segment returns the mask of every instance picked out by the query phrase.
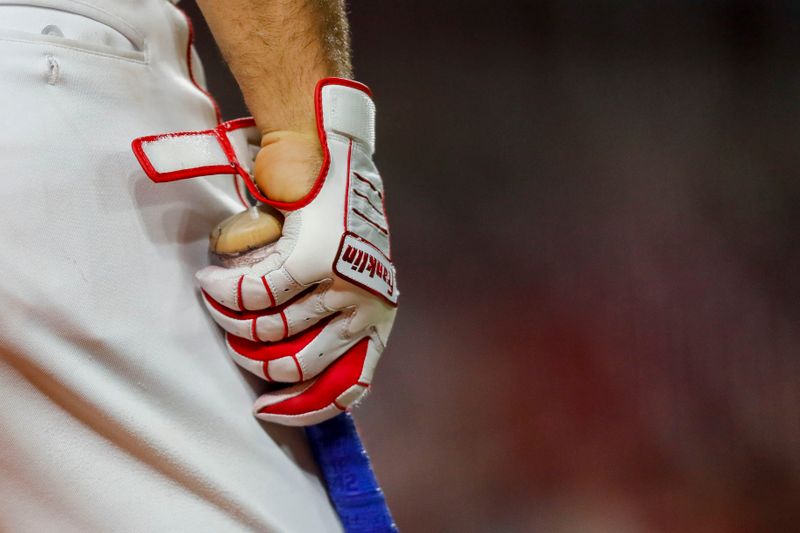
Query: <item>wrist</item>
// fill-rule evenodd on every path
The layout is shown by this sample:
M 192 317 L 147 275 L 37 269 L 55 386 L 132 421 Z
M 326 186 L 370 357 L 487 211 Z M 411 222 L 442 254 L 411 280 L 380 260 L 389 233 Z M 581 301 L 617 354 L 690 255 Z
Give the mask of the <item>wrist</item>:
M 311 137 L 316 139 L 317 135 L 317 127 L 315 110 L 313 106 L 310 109 L 303 112 L 298 111 L 289 115 L 285 109 L 282 114 L 270 113 L 269 120 L 259 120 L 259 113 L 253 114 L 262 137 L 262 147 L 271 139 L 288 133 L 292 133 Z
M 291 83 L 287 80 L 277 84 L 268 90 L 265 88 L 255 94 L 246 97 L 246 102 L 252 112 L 262 136 L 283 132 L 294 132 L 316 135 L 317 127 L 315 100 L 315 90 L 317 82 L 316 78 L 308 78 Z

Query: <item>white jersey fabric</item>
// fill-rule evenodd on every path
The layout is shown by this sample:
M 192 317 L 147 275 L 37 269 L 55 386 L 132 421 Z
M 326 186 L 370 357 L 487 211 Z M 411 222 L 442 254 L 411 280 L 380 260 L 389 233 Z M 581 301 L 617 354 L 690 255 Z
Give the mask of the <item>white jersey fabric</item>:
M 0 355 L 0 530 L 16 532 L 136 532 L 337 531 L 341 530 L 300 430 L 266 425 L 252 416 L 251 405 L 263 390 L 261 382 L 244 374 L 228 357 L 222 334 L 202 307 L 193 274 L 208 263 L 207 237 L 214 224 L 242 208 L 229 176 L 155 185 L 144 176 L 129 147 L 132 139 L 157 132 L 208 129 L 218 123 L 213 103 L 192 80 L 187 63 L 190 28 L 183 14 L 166 0 L 0 0 Z

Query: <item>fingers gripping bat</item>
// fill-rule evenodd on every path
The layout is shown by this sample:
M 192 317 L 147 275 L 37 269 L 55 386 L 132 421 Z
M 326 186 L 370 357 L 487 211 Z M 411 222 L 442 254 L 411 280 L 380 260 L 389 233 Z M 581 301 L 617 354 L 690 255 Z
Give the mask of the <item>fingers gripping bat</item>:
M 372 469 L 369 458 L 359 436 L 353 418 L 348 411 L 317 425 L 305 427 L 305 431 L 313 454 L 323 476 L 330 498 L 347 533 L 391 532 L 397 529 Z M 225 265 L 236 264 L 241 266 L 251 257 L 260 256 L 252 252 L 268 246 L 280 238 L 282 215 L 276 210 L 264 205 L 253 207 L 224 221 L 213 230 L 210 240 L 210 251 Z

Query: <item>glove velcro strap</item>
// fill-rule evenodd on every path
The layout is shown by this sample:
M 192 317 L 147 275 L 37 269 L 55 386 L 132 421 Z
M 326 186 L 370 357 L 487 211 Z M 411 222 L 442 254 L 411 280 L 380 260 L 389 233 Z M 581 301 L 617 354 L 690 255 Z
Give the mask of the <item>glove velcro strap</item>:
M 244 118 L 223 123 L 213 129 L 207 130 L 170 133 L 137 138 L 132 143 L 133 152 L 148 177 L 156 182 L 166 182 L 201 176 L 250 173 L 253 159 L 249 146 L 258 146 L 259 140 L 258 131 L 252 118 Z
M 321 97 L 324 129 L 342 134 L 362 143 L 370 156 L 375 150 L 375 106 L 366 87 L 350 80 L 337 80 L 336 82 L 321 86 Z

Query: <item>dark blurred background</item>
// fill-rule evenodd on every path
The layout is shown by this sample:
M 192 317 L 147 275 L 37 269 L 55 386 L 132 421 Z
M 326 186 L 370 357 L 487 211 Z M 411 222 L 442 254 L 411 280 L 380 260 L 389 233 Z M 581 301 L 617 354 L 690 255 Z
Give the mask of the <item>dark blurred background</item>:
M 510 532 L 800 532 L 800 3 L 787 1 L 490 1 L 354 0 L 350 4 L 356 78 L 372 86 L 378 105 L 378 162 L 386 182 L 402 301 L 392 343 L 379 368 L 374 393 L 356 415 L 399 526 L 405 531 Z M 193 3 L 185 4 L 195 22 L 212 92 L 220 99 L 227 119 L 248 113 Z

